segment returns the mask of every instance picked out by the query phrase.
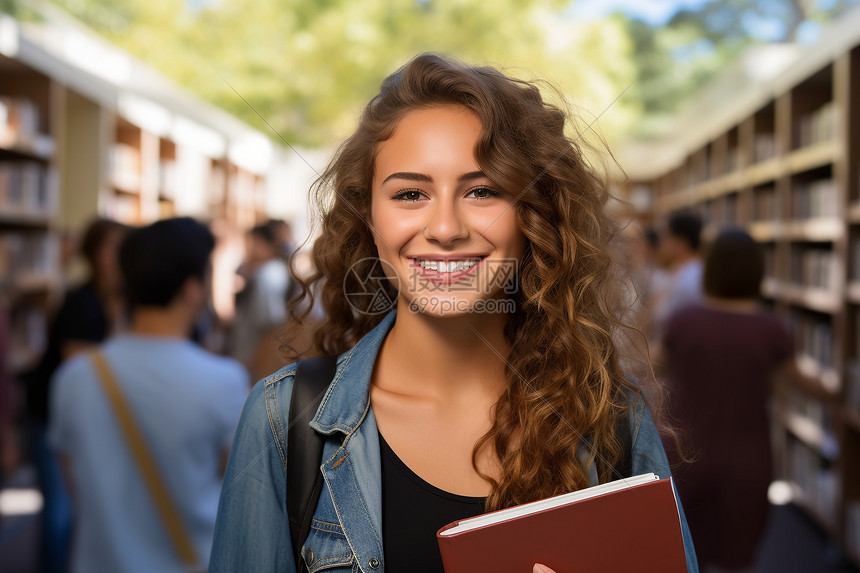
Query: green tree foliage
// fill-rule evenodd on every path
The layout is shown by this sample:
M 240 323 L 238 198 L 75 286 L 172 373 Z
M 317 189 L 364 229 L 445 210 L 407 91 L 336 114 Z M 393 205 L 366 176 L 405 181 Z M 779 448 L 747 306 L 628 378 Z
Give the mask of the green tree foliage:
M 177 0 L 53 0 L 112 41 L 200 95 L 262 129 L 267 129 L 236 91 L 288 141 L 305 145 L 330 144 L 339 140 L 352 129 L 363 104 L 378 90 L 381 79 L 419 52 L 436 51 L 452 55 L 468 62 L 497 64 L 518 77 L 552 79 L 571 101 L 586 109 L 586 123 L 602 112 L 632 82 L 634 70 L 629 58 L 630 44 L 621 18 L 611 18 L 586 26 L 559 16 L 568 2 L 556 0 L 361 0 L 220 0 L 193 4 Z M 616 132 L 635 117 L 636 103 L 623 97 L 600 122 L 605 132 Z
M 645 115 L 652 120 L 675 110 L 678 104 L 709 80 L 730 61 L 751 45 L 763 42 L 797 42 L 804 26 L 817 26 L 834 18 L 858 0 L 711 0 L 695 10 L 688 9 L 680 10 L 664 26 L 653 26 L 638 19 L 627 19 L 627 31 L 634 46 L 633 56 L 637 71 L 636 96 L 642 104 Z M 642 126 L 646 129 L 650 123 L 646 122 Z

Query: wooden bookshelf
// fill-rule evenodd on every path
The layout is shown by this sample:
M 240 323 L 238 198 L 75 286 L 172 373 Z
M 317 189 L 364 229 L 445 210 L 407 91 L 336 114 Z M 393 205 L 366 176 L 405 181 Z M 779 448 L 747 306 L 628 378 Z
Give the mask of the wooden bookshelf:
M 728 225 L 744 226 L 762 246 L 765 256 L 766 276 L 762 291 L 764 303 L 784 319 L 794 334 L 801 370 L 819 377 L 832 399 L 819 399 L 798 388 L 787 388 L 778 398 L 775 419 L 777 476 L 794 485 L 798 505 L 845 548 L 846 553 L 860 564 L 860 34 L 853 32 L 852 41 L 842 40 L 843 49 L 823 48 L 787 71 L 767 89 L 768 96 L 745 100 L 743 111 L 726 110 L 724 126 L 687 140 L 684 158 L 668 166 L 650 180 L 638 184 L 651 186 L 655 200 L 654 220 L 659 221 L 684 208 L 703 216 L 706 240 Z
M 55 310 L 66 281 L 60 259 L 60 236 L 79 236 L 90 221 L 101 215 L 133 225 L 147 224 L 162 217 L 190 216 L 210 223 L 241 252 L 243 234 L 252 226 L 270 216 L 266 211 L 266 182 L 279 156 L 264 135 L 194 96 L 55 10 L 46 9 L 42 19 L 24 26 L 7 15 L 0 15 L 5 40 L 0 48 L 0 307 L 9 312 L 13 369 L 18 374 L 33 364 L 43 352 L 51 313 Z M 83 40 L 90 49 L 86 66 L 64 47 Z M 123 63 L 124 71 L 95 65 L 96 60 Z M 234 272 L 237 264 L 232 258 L 224 267 Z
M 57 193 L 55 140 L 57 135 L 63 89 L 48 78 L 8 58 L 0 56 L 0 284 L 5 294 L 2 301 L 10 318 L 10 361 L 13 373 L 20 373 L 32 366 L 45 347 L 50 310 L 58 294 L 59 238 L 56 226 Z

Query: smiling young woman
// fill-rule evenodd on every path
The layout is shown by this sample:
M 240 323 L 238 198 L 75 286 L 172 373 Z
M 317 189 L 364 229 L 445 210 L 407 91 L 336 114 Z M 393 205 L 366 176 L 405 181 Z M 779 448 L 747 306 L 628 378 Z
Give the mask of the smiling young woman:
M 316 273 L 302 286 L 305 298 L 317 291 L 326 318 L 313 326 L 314 354 L 338 355 L 336 373 L 310 427 L 327 437 L 319 468 L 326 480 L 299 561 L 310 571 L 442 572 L 435 532 L 446 523 L 481 513 L 576 490 L 620 477 L 615 467 L 628 458 L 633 474 L 652 472 L 668 478 L 670 468 L 638 385 L 622 372 L 613 335 L 621 326 L 610 304 L 615 287 L 608 250 L 615 229 L 603 209 L 609 194 L 584 160 L 580 147 L 565 134 L 566 114 L 544 101 L 538 88 L 489 68 L 472 67 L 433 55 L 421 55 L 388 78 L 365 109 L 357 130 L 342 146 L 314 188 L 323 213 L 321 233 L 312 250 Z M 285 506 L 286 424 L 296 367 L 294 363 L 255 386 L 238 428 L 223 489 L 211 571 L 296 571 Z M 355 302 L 367 297 L 394 301 L 388 313 Z M 682 513 L 689 571 L 697 571 L 693 549 Z M 294 328 L 309 328 L 309 310 L 294 315 Z

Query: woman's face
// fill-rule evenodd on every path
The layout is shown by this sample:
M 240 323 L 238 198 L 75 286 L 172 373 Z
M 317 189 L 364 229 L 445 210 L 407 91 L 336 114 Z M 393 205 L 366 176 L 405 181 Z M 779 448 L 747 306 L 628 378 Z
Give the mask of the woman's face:
M 379 145 L 372 187 L 370 223 L 373 227 L 376 246 L 386 274 L 412 309 L 438 316 L 450 316 L 481 312 L 513 312 L 513 300 L 508 296 L 516 268 L 524 253 L 526 239 L 518 227 L 515 197 L 497 187 L 481 170 L 475 158 L 475 149 L 482 127 L 479 118 L 471 111 L 460 106 L 448 105 L 414 110 L 403 118 L 389 139 Z

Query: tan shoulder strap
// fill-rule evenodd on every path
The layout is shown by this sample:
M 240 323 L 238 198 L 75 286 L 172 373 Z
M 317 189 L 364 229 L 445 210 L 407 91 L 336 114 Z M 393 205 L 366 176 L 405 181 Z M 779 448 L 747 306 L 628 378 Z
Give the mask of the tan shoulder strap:
M 118 422 L 149 491 L 155 503 L 156 508 L 178 555 L 185 566 L 194 567 L 198 562 L 195 548 L 158 469 L 154 458 L 135 419 L 131 408 L 123 395 L 112 370 L 101 352 L 97 351 L 91 356 L 106 395 L 115 412 Z

